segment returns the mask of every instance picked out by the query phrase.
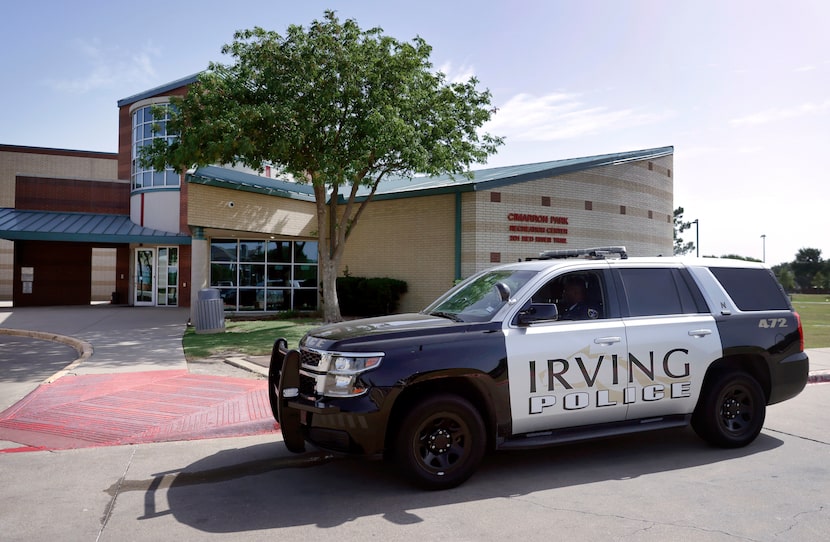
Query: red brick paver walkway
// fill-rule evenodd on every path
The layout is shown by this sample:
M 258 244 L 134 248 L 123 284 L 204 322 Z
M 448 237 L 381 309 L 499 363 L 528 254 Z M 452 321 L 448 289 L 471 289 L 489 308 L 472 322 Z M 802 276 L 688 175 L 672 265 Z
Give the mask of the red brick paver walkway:
M 267 398 L 267 383 L 258 380 L 190 374 L 186 371 L 168 370 L 125 374 L 66 376 L 50 384 L 43 384 L 19 402 L 0 414 L 0 440 L 20 443 L 26 446 L 1 451 L 51 450 L 252 435 L 277 431 Z

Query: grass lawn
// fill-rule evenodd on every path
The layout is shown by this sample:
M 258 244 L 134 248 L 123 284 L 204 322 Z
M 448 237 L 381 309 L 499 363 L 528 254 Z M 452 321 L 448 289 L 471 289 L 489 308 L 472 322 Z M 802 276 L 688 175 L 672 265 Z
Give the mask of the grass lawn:
M 830 295 L 814 294 L 794 294 L 791 300 L 795 309 L 800 315 L 804 332 L 806 348 L 825 348 L 830 347 Z
M 287 339 L 289 346 L 295 347 L 306 332 L 319 324 L 319 321 L 306 319 L 284 320 L 233 320 L 226 318 L 225 323 L 225 333 L 201 334 L 196 334 L 192 327 L 187 329 L 183 338 L 183 344 L 185 355 L 188 359 L 203 359 L 214 355 L 226 353 L 238 353 L 250 355 L 269 355 L 275 340 L 282 337 Z
M 283 337 L 287 339 L 289 346 L 294 347 L 306 332 L 319 324 L 319 321 L 306 319 L 278 320 L 269 319 L 257 320 L 240 320 L 226 319 L 226 332 L 213 334 L 196 334 L 193 328 L 188 328 L 183 339 L 185 355 L 189 359 L 201 359 L 224 353 L 238 353 L 250 355 L 269 355 L 274 342 L 278 338 Z M 794 307 L 801 317 L 805 338 L 805 348 L 823 348 L 830 347 L 830 295 L 794 294 L 792 300 Z

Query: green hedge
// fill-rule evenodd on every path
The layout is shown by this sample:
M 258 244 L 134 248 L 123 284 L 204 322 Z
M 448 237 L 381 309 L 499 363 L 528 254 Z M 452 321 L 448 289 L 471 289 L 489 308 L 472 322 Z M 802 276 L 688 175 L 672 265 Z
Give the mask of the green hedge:
M 366 278 L 349 276 L 337 277 L 337 290 L 340 309 L 343 316 L 378 316 L 392 314 L 397 311 L 400 297 L 407 292 L 407 282 L 389 278 Z

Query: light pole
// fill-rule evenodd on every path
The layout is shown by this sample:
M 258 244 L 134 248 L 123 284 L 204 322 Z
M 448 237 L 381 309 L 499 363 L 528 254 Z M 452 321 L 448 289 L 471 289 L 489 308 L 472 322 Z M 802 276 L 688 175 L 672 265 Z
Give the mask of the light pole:
M 763 234 L 760 236 L 762 239 L 762 260 L 765 264 L 766 259 L 765 258 L 765 244 L 766 236 L 767 235 Z
M 699 221 L 700 220 L 696 219 L 691 222 L 695 225 L 696 229 L 696 240 L 695 244 L 696 250 L 696 257 L 699 257 Z

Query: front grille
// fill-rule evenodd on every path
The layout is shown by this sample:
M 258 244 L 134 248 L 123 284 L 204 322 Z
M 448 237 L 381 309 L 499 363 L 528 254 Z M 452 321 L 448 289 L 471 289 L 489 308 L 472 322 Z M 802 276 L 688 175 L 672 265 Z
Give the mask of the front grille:
M 320 363 L 322 357 L 320 353 L 315 351 L 302 348 L 300 351 L 300 358 L 301 366 L 312 367 L 318 367 Z
M 300 394 L 309 397 L 315 396 L 316 378 L 303 374 L 299 374 L 299 388 Z

